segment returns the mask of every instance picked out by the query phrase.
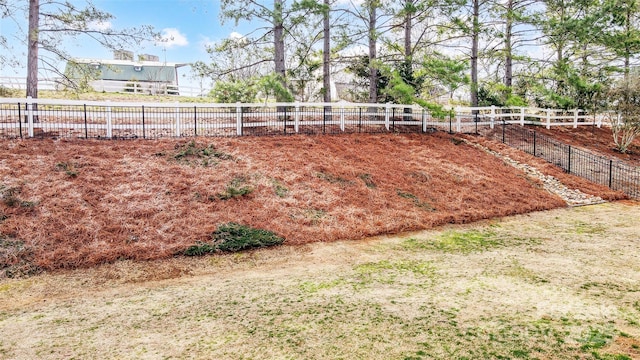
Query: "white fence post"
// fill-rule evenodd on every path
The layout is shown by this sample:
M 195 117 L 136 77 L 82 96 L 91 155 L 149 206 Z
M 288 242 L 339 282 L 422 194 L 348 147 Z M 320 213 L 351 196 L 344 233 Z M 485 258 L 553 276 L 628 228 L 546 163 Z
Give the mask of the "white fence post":
M 242 103 L 238 102 L 236 104 L 236 119 L 237 131 L 237 135 L 240 136 L 242 135 L 242 109 L 241 104 Z
M 297 134 L 299 132 L 300 114 L 299 110 L 300 106 L 299 107 L 299 102 L 296 102 L 295 105 L 294 125 L 294 129 Z
M 574 123 L 573 127 L 574 129 L 578 127 L 578 117 L 579 111 L 578 109 L 574 109 Z
M 495 125 L 496 109 L 495 105 L 491 105 L 490 122 L 490 128 L 493 129 L 494 129 Z
M 390 129 L 390 108 L 391 104 L 390 103 L 386 103 L 388 104 L 385 104 L 385 127 L 388 132 Z
M 427 128 L 427 115 L 424 109 L 422 109 L 422 132 L 425 133 Z
M 33 99 L 30 95 L 27 98 L 27 109 L 28 129 L 28 136 L 30 137 L 34 137 L 34 118 L 33 103 Z
M 177 101 L 176 104 L 176 127 L 176 137 L 180 137 L 181 135 L 181 124 L 179 103 Z
M 525 125 L 524 120 L 525 122 L 525 108 L 523 107 L 521 108 L 520 119 L 520 125 L 523 126 Z
M 111 106 L 110 104 L 111 102 L 112 101 L 108 100 L 107 101 L 108 104 L 106 109 L 107 115 L 106 121 L 107 129 L 107 138 L 111 139 L 113 136 L 112 114 Z
M 460 114 L 456 114 L 456 130 L 458 133 L 461 132 L 461 116 Z
M 550 129 L 551 125 L 551 120 L 550 109 L 546 109 L 546 128 L 549 129 Z
M 345 117 L 344 113 L 345 111 L 344 106 L 340 106 L 340 128 L 343 133 L 345 130 Z

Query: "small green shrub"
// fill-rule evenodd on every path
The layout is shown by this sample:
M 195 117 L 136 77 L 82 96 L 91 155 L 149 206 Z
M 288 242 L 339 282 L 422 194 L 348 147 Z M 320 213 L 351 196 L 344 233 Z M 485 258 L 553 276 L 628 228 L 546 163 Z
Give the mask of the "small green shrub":
M 265 247 L 279 245 L 283 243 L 284 239 L 278 236 L 273 232 L 265 230 L 252 228 L 247 226 L 231 222 L 220 226 L 212 235 L 216 248 L 222 251 L 229 252 L 233 252 L 253 248 Z
M 210 244 L 202 242 L 197 242 L 196 244 L 191 246 L 185 250 L 184 254 L 188 256 L 201 256 L 209 253 L 213 253 L 216 251 L 216 247 Z
M 248 226 L 230 222 L 219 226 L 218 229 L 211 234 L 212 243 L 199 242 L 191 246 L 184 251 L 184 254 L 188 256 L 197 256 L 220 251 L 223 252 L 235 252 L 249 249 L 273 246 L 283 244 L 284 238 L 278 236 L 273 232 L 265 230 L 252 228 Z
M 244 177 L 239 177 L 233 179 L 227 186 L 224 192 L 216 194 L 215 198 L 222 200 L 227 200 L 242 197 L 251 194 L 254 190 L 253 186 L 245 185 L 247 179 Z M 209 199 L 214 200 L 213 197 Z

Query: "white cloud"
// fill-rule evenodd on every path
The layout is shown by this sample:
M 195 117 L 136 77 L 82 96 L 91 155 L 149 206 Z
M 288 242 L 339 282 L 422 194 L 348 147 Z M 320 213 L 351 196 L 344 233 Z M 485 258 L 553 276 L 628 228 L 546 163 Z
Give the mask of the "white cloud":
M 229 36 L 229 39 L 237 40 L 239 39 L 243 39 L 244 37 L 243 35 L 237 32 L 231 32 Z
M 88 25 L 89 29 L 99 31 L 105 31 L 111 29 L 112 25 L 112 23 L 108 21 L 95 21 L 97 22 L 93 22 Z
M 167 48 L 187 46 L 189 43 L 185 35 L 181 33 L 178 29 L 174 28 L 164 28 L 161 33 L 161 41 L 157 45 L 163 46 Z

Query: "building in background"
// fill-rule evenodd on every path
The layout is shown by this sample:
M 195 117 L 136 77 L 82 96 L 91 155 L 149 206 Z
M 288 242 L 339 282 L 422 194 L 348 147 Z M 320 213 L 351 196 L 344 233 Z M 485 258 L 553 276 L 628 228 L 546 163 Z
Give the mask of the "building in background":
M 158 56 L 146 54 L 139 55 L 135 60 L 133 52 L 124 50 L 114 51 L 114 59 L 77 59 L 67 62 L 64 74 L 66 78 L 63 83 L 65 87 L 70 88 L 90 89 L 100 92 L 125 92 L 155 94 L 179 95 L 178 88 L 178 68 L 189 64 L 160 62 Z

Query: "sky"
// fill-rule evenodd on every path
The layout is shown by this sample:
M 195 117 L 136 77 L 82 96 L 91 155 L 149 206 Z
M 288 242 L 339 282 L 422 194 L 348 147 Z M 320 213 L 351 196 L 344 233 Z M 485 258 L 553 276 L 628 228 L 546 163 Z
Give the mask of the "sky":
M 220 2 L 212 0 L 93 0 L 98 9 L 111 13 L 115 18 L 107 24 L 99 24 L 95 26 L 110 26 L 116 29 L 150 25 L 165 38 L 166 42 L 161 44 L 147 43 L 142 48 L 131 49 L 136 55 L 145 54 L 158 55 L 161 61 L 180 63 L 191 63 L 199 60 L 209 62 L 209 57 L 206 51 L 206 45 L 229 37 L 234 32 L 243 32 L 242 27 L 236 27 L 232 20 L 222 25 L 219 18 Z M 26 47 L 16 38 L 20 31 L 10 19 L 2 19 L 0 25 L 0 33 L 7 38 L 15 53 L 23 60 L 23 65 L 16 67 L 3 67 L 0 71 L 0 76 L 26 77 Z M 112 51 L 85 39 L 78 41 L 65 41 L 64 47 L 74 58 L 113 59 Z M 191 82 L 189 67 L 180 68 L 180 83 Z M 74 0 L 73 3 L 84 5 L 84 1 Z M 21 26 L 27 28 L 27 18 Z M 64 62 L 58 65 L 64 69 Z M 48 75 L 41 72 L 41 77 Z

